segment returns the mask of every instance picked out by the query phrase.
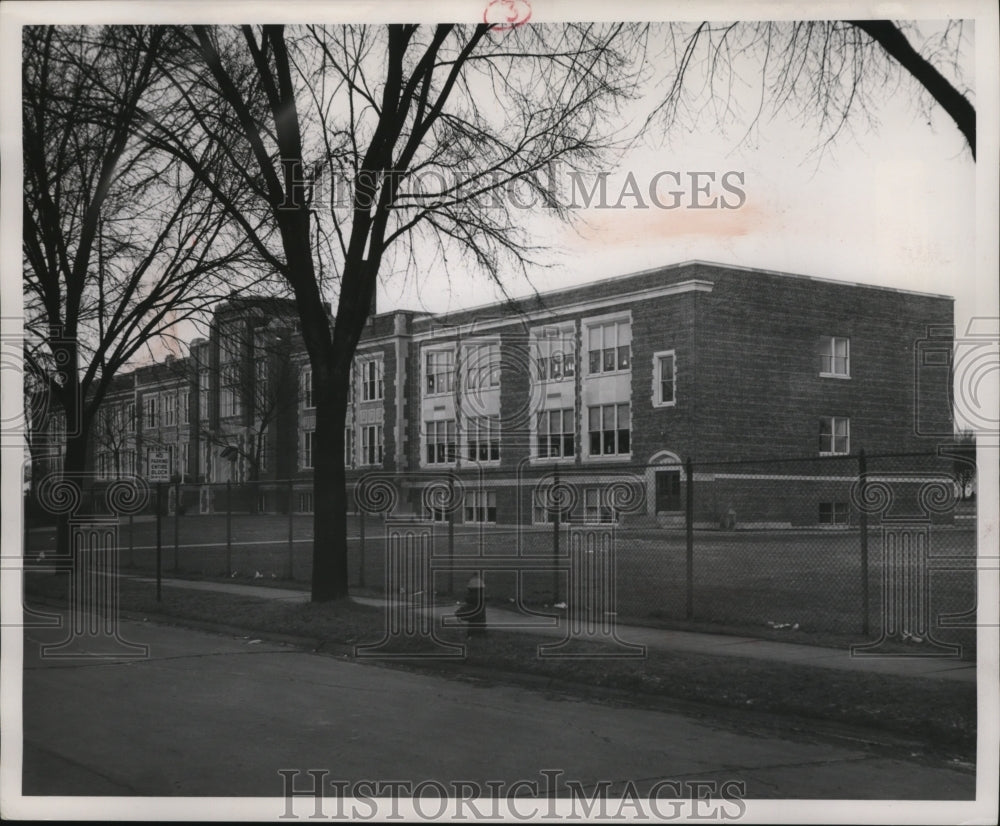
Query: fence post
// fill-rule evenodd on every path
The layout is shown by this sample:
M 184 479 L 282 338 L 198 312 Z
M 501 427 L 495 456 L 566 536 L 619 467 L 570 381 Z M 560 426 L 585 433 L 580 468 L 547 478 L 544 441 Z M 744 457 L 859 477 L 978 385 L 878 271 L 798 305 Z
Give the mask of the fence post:
M 359 588 L 365 588 L 365 561 L 366 539 L 366 512 L 364 506 L 359 504 L 358 506 L 359 520 Z
M 156 497 L 156 600 L 161 602 L 162 557 L 161 529 L 162 499 L 162 482 L 157 482 Z
M 293 508 L 294 482 L 291 478 L 288 483 L 288 549 L 287 572 L 287 580 L 293 580 L 294 565 L 293 554 L 294 550 L 293 537 Z
M 134 568 L 134 515 L 129 512 L 129 564 L 130 568 Z
M 558 468 L 554 471 L 552 495 L 550 497 L 551 503 L 556 504 L 553 523 L 553 559 L 552 582 L 552 600 L 554 606 L 559 602 L 559 570 L 558 572 L 560 549 L 560 534 L 561 510 L 558 506 L 559 500 L 559 475 Z
M 693 568 L 694 534 L 693 524 L 694 520 L 694 478 L 692 461 L 689 456 L 685 461 L 686 483 L 685 520 L 686 530 L 686 619 L 693 620 L 693 593 L 694 585 Z
M 870 622 L 869 615 L 870 611 L 869 576 L 868 520 L 867 511 L 863 506 L 859 517 L 862 588 L 862 634 L 866 636 L 870 633 Z M 862 503 L 866 502 L 866 490 L 867 472 L 865 451 L 861 449 L 858 454 L 859 498 Z
M 175 501 L 174 520 L 173 525 L 174 529 L 173 533 L 174 547 L 174 563 L 173 570 L 175 573 L 180 571 L 179 558 L 179 524 L 180 502 L 181 491 L 180 486 L 180 482 L 175 483 Z
M 455 511 L 454 507 L 451 507 L 448 514 L 448 551 L 449 567 L 448 590 L 449 595 L 453 594 L 454 548 L 454 533 Z M 454 505 L 454 478 L 449 476 L 449 506 Z
M 231 480 L 227 480 L 226 487 L 226 561 L 227 577 L 232 577 L 231 553 Z

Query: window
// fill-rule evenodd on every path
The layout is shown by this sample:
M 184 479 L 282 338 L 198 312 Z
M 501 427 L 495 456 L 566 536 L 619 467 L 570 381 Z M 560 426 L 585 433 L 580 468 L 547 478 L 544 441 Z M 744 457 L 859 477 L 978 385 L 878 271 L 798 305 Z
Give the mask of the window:
M 124 472 L 130 475 L 136 475 L 136 451 L 132 449 L 128 449 L 123 452 L 123 460 Z
M 654 354 L 654 391 L 653 400 L 654 406 L 672 406 L 676 400 L 676 357 L 673 351 Z
M 380 358 L 363 362 L 360 367 L 361 373 L 362 401 L 382 400 L 384 394 L 383 369 L 383 362 Z
M 103 452 L 98 455 L 98 477 L 102 479 L 106 479 L 111 477 L 111 454 Z
M 454 385 L 454 352 L 450 351 L 435 351 L 427 352 L 425 361 L 426 391 L 427 396 L 452 392 Z
M 226 364 L 222 371 L 221 405 L 222 409 L 221 416 L 239 416 L 241 409 L 239 379 L 239 370 L 237 364 Z
M 455 434 L 456 430 L 455 420 L 440 420 L 442 421 L 426 422 L 426 462 L 430 464 L 449 463 L 455 461 L 457 455 Z
M 840 377 L 850 377 L 849 339 L 844 337 L 822 337 L 820 344 L 820 372 L 821 376 Z
M 214 458 L 214 452 L 213 448 L 210 444 L 206 443 L 203 446 L 203 455 L 204 465 L 205 481 L 210 482 L 215 481 L 214 474 L 215 465 L 213 460 Z
M 144 399 L 145 415 L 145 428 L 153 428 L 157 427 L 157 400 L 155 396 L 149 396 Z
M 447 522 L 449 516 L 447 510 L 442 506 L 433 506 L 425 504 L 423 509 L 424 513 L 424 519 L 436 522 Z
M 135 433 L 136 425 L 135 417 L 136 409 L 134 400 L 124 404 L 124 422 L 127 433 Z
M 297 512 L 302 513 L 313 513 L 313 496 L 312 492 L 303 492 L 298 494 L 298 505 Z
M 363 465 L 371 465 L 380 464 L 383 460 L 383 450 L 382 433 L 383 429 L 381 425 L 366 425 L 361 427 L 362 443 L 361 458 L 360 463 Z
M 268 397 L 269 389 L 268 363 L 266 358 L 258 358 L 255 363 L 255 390 L 258 410 L 265 409 L 270 406 Z
M 630 347 L 631 341 L 630 324 L 627 320 L 607 323 L 590 325 L 588 329 L 589 374 L 597 374 L 629 369 L 631 357 Z
M 465 492 L 464 503 L 465 523 L 496 523 L 496 491 L 473 490 Z
M 190 391 L 184 390 L 179 395 L 179 413 L 181 425 L 182 424 L 186 425 L 190 423 L 189 409 L 190 407 Z
M 181 477 L 181 481 L 185 481 L 188 474 L 189 448 L 189 442 L 181 442 L 179 445 L 179 462 L 178 471 Z
M 500 435 L 500 422 L 499 417 L 479 417 L 468 420 L 467 447 L 467 456 L 470 461 L 499 461 Z
M 176 422 L 177 396 L 175 393 L 169 393 L 164 395 L 163 400 L 163 409 L 162 422 L 164 426 L 173 426 Z
M 314 407 L 313 394 L 313 375 L 311 369 L 304 369 L 301 374 L 303 401 L 303 406 L 309 410 Z
M 314 431 L 303 431 L 302 452 L 302 463 L 301 467 L 304 469 L 309 469 L 313 468 L 313 441 Z
M 590 456 L 629 454 L 630 448 L 629 403 L 593 406 L 588 409 L 589 438 Z
M 849 454 L 849 419 L 842 417 L 822 417 L 819 422 L 819 449 L 821 454 Z
M 210 406 L 209 398 L 210 376 L 208 369 L 204 369 L 199 372 L 199 398 L 198 402 L 199 408 L 199 416 L 200 420 L 205 421 L 208 419 Z
M 572 457 L 574 453 L 574 411 L 570 409 L 543 411 L 537 415 L 536 454 L 538 458 L 549 458 Z
M 571 329 L 548 328 L 535 340 L 535 359 L 538 381 L 542 382 L 559 380 L 574 377 L 576 370 L 576 355 L 575 336 Z
M 500 386 L 500 348 L 498 343 L 486 343 L 488 344 L 466 345 L 463 350 L 464 357 L 463 372 L 463 384 L 466 389 L 481 389 Z
M 848 523 L 848 519 L 849 511 L 847 502 L 820 502 L 819 507 L 818 523 L 822 524 L 845 525 Z
M 352 465 L 353 457 L 353 427 L 346 427 L 344 434 L 344 459 L 345 467 L 349 467 Z
M 266 431 L 260 433 L 258 437 L 257 453 L 258 461 L 258 468 L 259 472 L 263 472 L 267 471 L 268 465 L 268 453 L 269 445 Z
M 597 488 L 586 488 L 584 491 L 584 521 L 588 523 L 610 523 L 615 521 L 615 517 L 613 509 L 603 501 L 605 499 L 601 495 L 601 489 Z

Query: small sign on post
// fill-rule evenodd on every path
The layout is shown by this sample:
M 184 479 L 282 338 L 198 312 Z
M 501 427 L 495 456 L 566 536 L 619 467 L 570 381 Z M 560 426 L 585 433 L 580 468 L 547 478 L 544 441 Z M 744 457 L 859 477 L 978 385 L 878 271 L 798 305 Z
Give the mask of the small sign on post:
M 155 450 L 148 453 L 148 481 L 153 483 L 164 482 L 169 482 L 170 478 L 170 465 L 168 452 L 164 450 Z

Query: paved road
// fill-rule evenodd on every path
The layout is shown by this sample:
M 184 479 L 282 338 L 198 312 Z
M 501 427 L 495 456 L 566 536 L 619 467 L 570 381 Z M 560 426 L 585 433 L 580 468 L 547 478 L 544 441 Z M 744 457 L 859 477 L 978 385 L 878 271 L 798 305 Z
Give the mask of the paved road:
M 25 633 L 23 793 L 32 795 L 247 796 L 279 797 L 283 790 L 279 769 L 326 770 L 328 780 L 390 779 L 440 782 L 542 780 L 542 770 L 557 770 L 589 791 L 603 779 L 619 791 L 631 779 L 641 793 L 660 779 L 744 780 L 749 798 L 970 799 L 975 793 L 975 776 L 969 771 L 919 760 L 892 758 L 865 747 L 740 731 L 673 713 L 620 707 L 550 695 L 519 687 L 479 685 L 344 660 L 266 643 L 146 623 L 123 622 L 123 637 L 149 645 L 149 657 L 118 661 L 39 658 L 39 644 L 60 639 L 62 631 L 29 628 Z

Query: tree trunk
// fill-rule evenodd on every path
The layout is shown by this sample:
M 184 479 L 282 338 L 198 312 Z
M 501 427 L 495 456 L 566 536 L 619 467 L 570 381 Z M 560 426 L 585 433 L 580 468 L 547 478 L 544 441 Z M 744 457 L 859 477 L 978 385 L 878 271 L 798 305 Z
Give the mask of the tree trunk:
M 314 402 L 316 406 L 316 420 L 313 438 L 314 514 L 313 570 L 311 600 L 317 602 L 347 598 L 349 594 L 348 571 L 346 480 L 343 458 L 349 369 L 343 371 L 328 348 L 320 358 L 314 358 L 312 364 L 314 379 Z
M 57 513 L 56 547 L 58 555 L 68 558 L 72 552 L 70 538 L 69 522 L 72 515 L 82 513 L 86 505 L 85 496 L 89 486 L 84 484 L 84 473 L 86 466 L 88 431 L 82 427 L 79 433 L 67 437 L 62 472 L 62 484 L 73 487 L 77 503 L 76 507 L 69 511 Z

